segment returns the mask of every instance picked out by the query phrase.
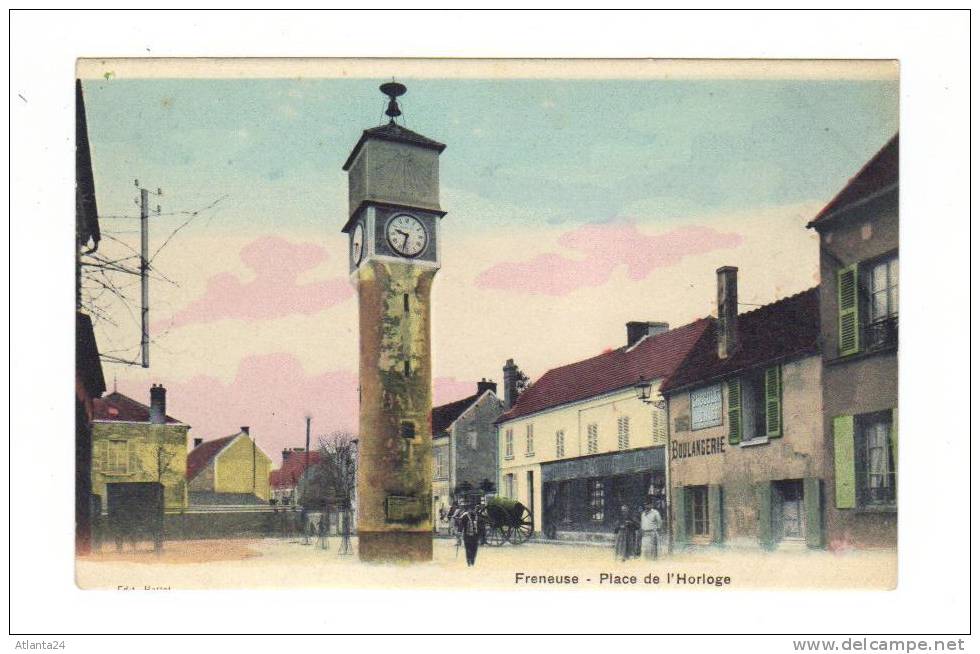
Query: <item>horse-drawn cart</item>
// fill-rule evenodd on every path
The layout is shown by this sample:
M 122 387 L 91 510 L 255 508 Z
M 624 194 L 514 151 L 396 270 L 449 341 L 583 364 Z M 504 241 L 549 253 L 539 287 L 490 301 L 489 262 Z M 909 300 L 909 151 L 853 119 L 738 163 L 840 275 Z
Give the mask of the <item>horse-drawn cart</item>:
M 483 504 L 480 509 L 486 525 L 486 533 L 487 543 L 494 546 L 499 546 L 506 542 L 516 545 L 521 544 L 531 538 L 534 532 L 533 517 L 528 508 L 518 501 L 506 498 L 494 497 Z
M 531 538 L 534 532 L 533 516 L 526 506 L 513 499 L 498 497 L 487 497 L 481 492 L 471 491 L 457 494 L 457 503 L 448 517 L 453 532 L 459 537 L 463 517 L 468 514 L 475 514 L 486 544 L 498 546 L 508 542 L 515 545 L 519 545 Z

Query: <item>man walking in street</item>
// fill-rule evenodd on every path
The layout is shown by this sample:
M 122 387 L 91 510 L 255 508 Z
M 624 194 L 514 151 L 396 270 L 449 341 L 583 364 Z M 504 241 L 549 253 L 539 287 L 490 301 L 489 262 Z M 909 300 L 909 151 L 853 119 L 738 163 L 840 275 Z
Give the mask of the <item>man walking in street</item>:
M 462 535 L 465 550 L 467 565 L 472 566 L 474 565 L 480 541 L 480 527 L 478 513 L 475 509 L 465 511 L 460 521 L 460 528 Z
M 659 512 L 654 506 L 652 499 L 648 499 L 644 506 L 644 510 L 640 517 L 640 525 L 642 544 L 642 550 L 644 558 L 649 559 L 657 559 L 659 555 L 659 539 L 662 526 L 662 518 Z

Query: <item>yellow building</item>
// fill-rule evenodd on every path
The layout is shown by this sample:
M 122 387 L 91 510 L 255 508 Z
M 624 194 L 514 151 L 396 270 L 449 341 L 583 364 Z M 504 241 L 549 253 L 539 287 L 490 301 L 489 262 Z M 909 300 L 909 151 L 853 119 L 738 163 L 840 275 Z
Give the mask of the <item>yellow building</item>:
M 197 441 L 187 458 L 187 477 L 191 504 L 247 504 L 268 503 L 270 495 L 269 476 L 272 462 L 250 436 L 249 429 L 246 425 L 239 433 L 207 442 Z
M 667 415 L 659 394 L 659 384 L 679 366 L 691 349 L 704 335 L 709 322 L 705 318 L 671 331 L 665 323 L 632 322 L 627 325 L 627 345 L 592 358 L 550 370 L 519 396 L 511 408 L 498 420 L 499 493 L 524 503 L 533 514 L 536 532 L 550 538 L 598 538 L 611 536 L 621 519 L 621 506 L 637 513 L 646 499 L 651 497 L 663 513 L 666 507 L 666 474 L 664 450 L 667 439 Z M 513 382 L 515 367 L 504 368 L 505 387 Z M 505 401 L 515 396 L 512 388 L 505 388 Z
M 164 488 L 164 508 L 179 508 L 187 506 L 187 485 L 184 480 L 187 463 L 187 435 L 189 426 L 167 415 L 165 411 L 165 388 L 155 385 L 151 388 L 151 406 L 149 407 L 115 391 L 104 397 L 93 400 L 92 445 L 92 494 L 97 496 L 102 511 L 106 511 L 106 483 L 160 482 Z

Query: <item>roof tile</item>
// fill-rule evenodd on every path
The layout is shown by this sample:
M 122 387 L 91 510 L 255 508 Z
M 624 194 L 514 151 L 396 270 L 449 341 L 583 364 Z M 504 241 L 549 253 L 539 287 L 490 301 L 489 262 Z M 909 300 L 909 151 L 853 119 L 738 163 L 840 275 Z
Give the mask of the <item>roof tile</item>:
M 897 183 L 899 175 L 899 137 L 897 133 L 879 152 L 875 154 L 829 203 L 808 223 L 807 227 L 824 224 L 831 221 L 840 210 L 855 202 L 869 197 Z
M 738 318 L 736 350 L 728 357 L 720 360 L 717 353 L 717 331 L 714 319 L 706 339 L 701 340 L 684 363 L 661 386 L 661 392 L 670 392 L 696 384 L 718 380 L 737 372 L 785 359 L 819 352 L 820 327 L 819 306 L 819 286 L 742 314 Z
M 565 404 L 586 399 L 635 385 L 641 376 L 649 381 L 670 377 L 710 326 L 710 319 L 703 318 L 681 327 L 643 339 L 631 349 L 624 347 L 587 359 L 549 370 L 519 396 L 515 405 L 498 419 L 497 423 L 524 416 Z
M 120 393 L 115 391 L 103 397 L 94 399 L 94 420 L 102 420 L 132 422 L 150 422 L 150 412 L 149 407 Z M 166 419 L 166 423 L 173 424 L 180 423 L 180 421 L 168 415 Z

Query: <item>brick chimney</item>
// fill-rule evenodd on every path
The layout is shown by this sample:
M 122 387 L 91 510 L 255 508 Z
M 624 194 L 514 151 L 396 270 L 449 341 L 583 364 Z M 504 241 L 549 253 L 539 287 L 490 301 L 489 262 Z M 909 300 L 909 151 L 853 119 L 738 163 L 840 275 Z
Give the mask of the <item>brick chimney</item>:
M 631 347 L 641 340 L 645 336 L 654 336 L 665 332 L 669 330 L 669 324 L 665 322 L 631 321 L 626 323 L 627 335 L 627 347 Z
M 154 383 L 151 387 L 150 392 L 150 408 L 149 413 L 150 423 L 155 424 L 164 424 L 166 421 L 166 390 L 162 384 L 159 385 Z
M 717 337 L 718 357 L 724 360 L 735 351 L 738 343 L 737 323 L 738 311 L 737 280 L 738 268 L 731 266 L 725 266 L 717 269 L 717 302 L 718 308 Z
M 193 448 L 196 448 L 202 444 L 204 440 L 203 438 L 194 438 L 193 441 Z
M 477 395 L 481 397 L 483 393 L 487 391 L 491 391 L 496 394 L 497 389 L 497 385 L 495 382 L 487 380 L 483 377 L 477 384 Z
M 240 426 L 240 431 L 246 435 L 249 435 L 250 426 Z
M 513 407 L 515 401 L 517 396 L 517 378 L 518 368 L 512 359 L 508 359 L 503 367 L 504 403 L 504 409 L 508 410 Z

